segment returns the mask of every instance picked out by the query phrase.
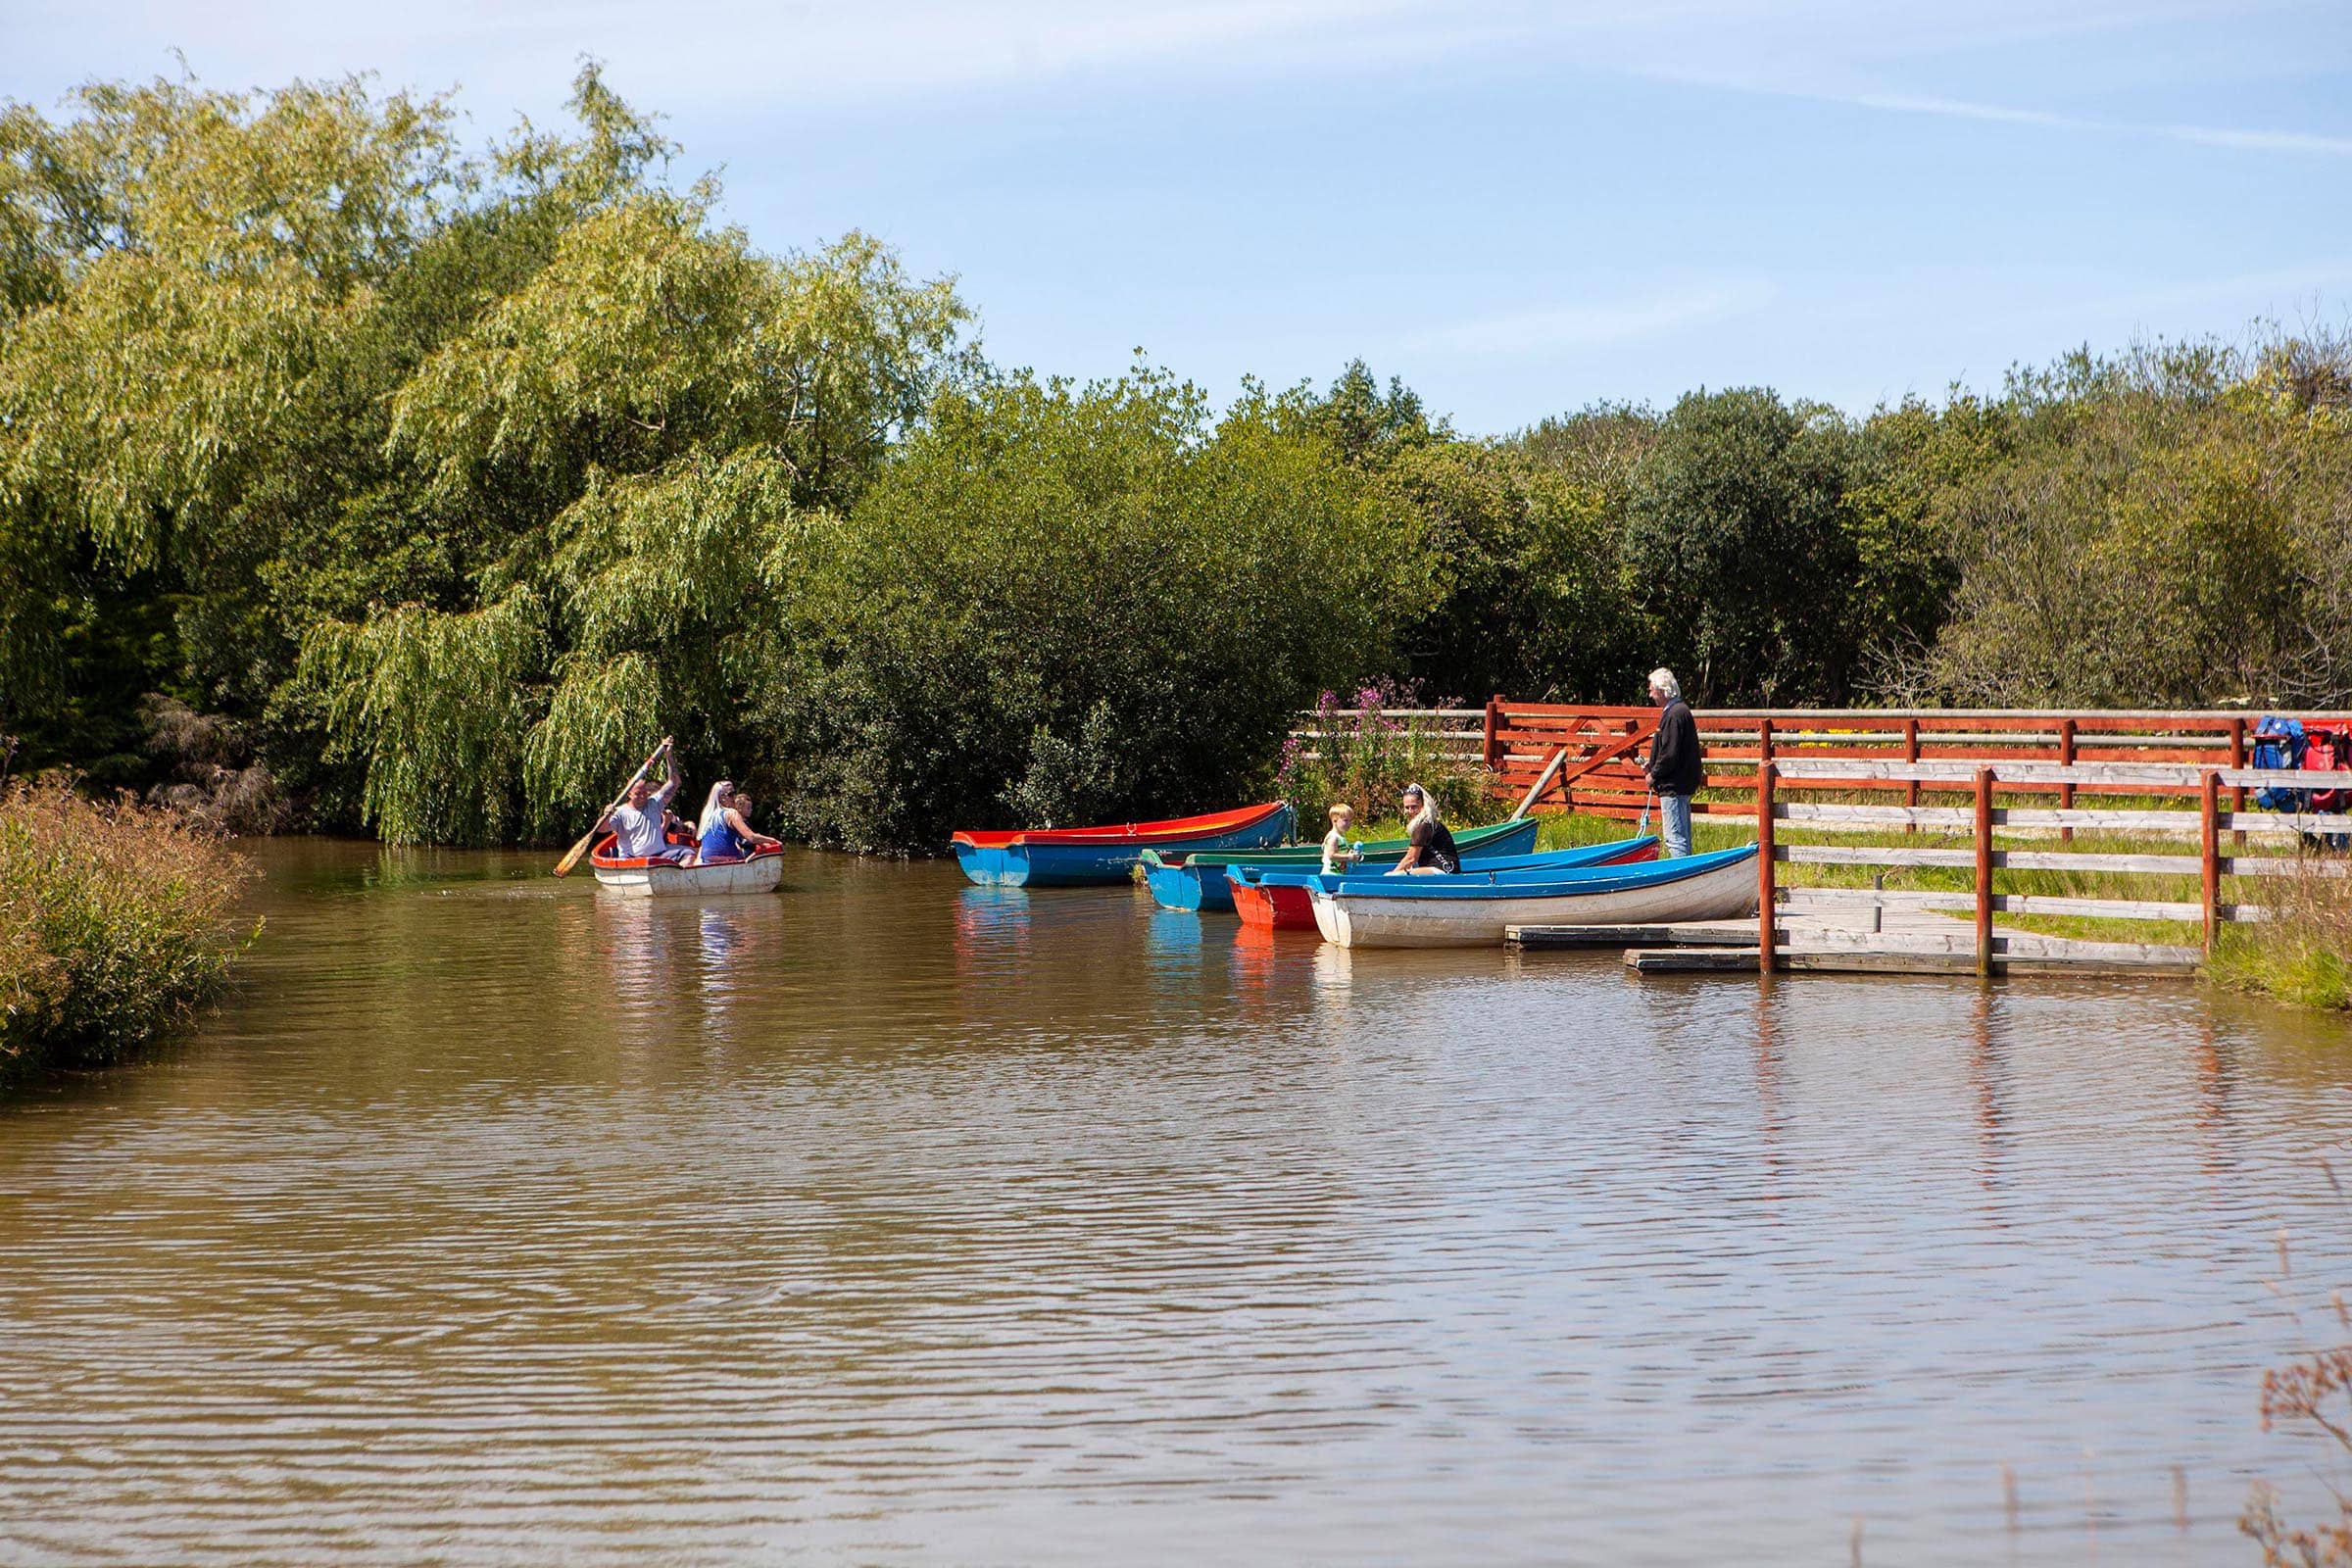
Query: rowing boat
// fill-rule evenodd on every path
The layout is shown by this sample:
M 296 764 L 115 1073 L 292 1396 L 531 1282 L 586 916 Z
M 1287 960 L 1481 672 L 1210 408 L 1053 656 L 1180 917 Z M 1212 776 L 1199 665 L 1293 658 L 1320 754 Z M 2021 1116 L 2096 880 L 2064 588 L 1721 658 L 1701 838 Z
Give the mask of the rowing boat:
M 1319 870 L 1262 869 L 1251 865 L 1229 869 L 1229 893 L 1244 923 L 1269 929 L 1315 929 L 1317 925 L 1310 897 L 1311 890 L 1327 880 Z M 1493 858 L 1465 864 L 1464 874 L 1522 877 L 1588 866 L 1629 864 L 1656 859 L 1660 841 L 1653 835 L 1532 855 Z M 1359 878 L 1350 873 L 1328 878 L 1332 884 Z
M 589 858 L 599 887 L 622 896 L 706 897 L 773 892 L 779 884 L 782 871 L 782 849 L 760 849 L 740 859 L 682 866 L 666 861 L 612 857 L 613 836 L 608 835 L 597 843 Z
M 1279 802 L 1189 817 L 1089 828 L 956 832 L 952 844 L 967 879 L 982 886 L 1067 886 L 1116 883 L 1129 879 L 1146 849 L 1168 853 L 1257 849 L 1280 844 L 1289 837 L 1294 818 L 1291 807 Z
M 1756 847 L 1752 846 L 1642 864 L 1569 869 L 1528 880 L 1514 873 L 1413 877 L 1319 878 L 1309 894 L 1317 925 L 1326 940 L 1343 947 L 1433 947 L 1499 945 L 1508 926 L 1522 924 L 1584 925 L 1647 924 L 1746 917 L 1757 909 Z
M 1319 870 L 1322 852 L 1319 845 L 1257 850 L 1194 852 L 1148 850 L 1140 858 L 1148 885 L 1160 907 L 1176 910 L 1215 910 L 1235 908 L 1228 872 L 1237 866 L 1274 870 Z M 1455 833 L 1456 850 L 1465 863 L 1522 856 L 1531 851 L 1540 825 L 1536 818 L 1521 818 Z M 1405 839 L 1363 842 L 1361 866 L 1396 865 L 1408 846 Z

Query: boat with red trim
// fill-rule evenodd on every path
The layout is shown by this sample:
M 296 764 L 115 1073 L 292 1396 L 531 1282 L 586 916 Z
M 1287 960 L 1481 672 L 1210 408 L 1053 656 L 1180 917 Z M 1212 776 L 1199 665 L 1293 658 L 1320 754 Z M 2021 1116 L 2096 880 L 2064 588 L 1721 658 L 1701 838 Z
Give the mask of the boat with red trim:
M 705 897 L 774 892 L 782 874 L 782 849 L 761 848 L 741 858 L 687 865 L 660 859 L 613 857 L 614 836 L 608 834 L 597 842 L 589 858 L 599 887 L 623 896 Z M 673 834 L 669 840 L 674 846 L 692 843 Z
M 1290 836 L 1295 817 L 1289 804 L 1277 802 L 1187 817 L 1081 828 L 956 832 L 952 844 L 967 879 L 982 886 L 1067 886 L 1115 884 L 1129 879 L 1146 849 L 1169 852 L 1260 849 L 1284 843 Z

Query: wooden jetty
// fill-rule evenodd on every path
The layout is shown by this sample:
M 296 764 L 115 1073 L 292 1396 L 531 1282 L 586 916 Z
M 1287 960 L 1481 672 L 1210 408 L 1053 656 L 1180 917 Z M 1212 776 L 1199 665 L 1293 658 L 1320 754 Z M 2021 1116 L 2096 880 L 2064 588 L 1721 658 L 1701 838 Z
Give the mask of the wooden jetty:
M 2003 973 L 2031 971 L 2181 973 L 2197 968 L 2226 925 L 2264 918 L 2263 906 L 2223 897 L 2229 879 L 2267 879 L 2313 870 L 2352 875 L 2342 860 L 2250 851 L 2252 840 L 2352 838 L 2352 815 L 2249 810 L 2254 790 L 2352 788 L 2352 774 L 2249 768 L 2258 716 L 2227 710 L 1712 710 L 1694 714 L 1707 754 L 1701 816 L 1753 821 L 1759 839 L 1757 919 L 1728 927 L 1514 928 L 1517 947 L 1621 947 L 1639 972 L 1727 968 Z M 1458 755 L 1483 760 L 1493 793 L 1531 811 L 1565 810 L 1632 819 L 1647 801 L 1638 761 L 1657 723 L 1655 708 L 1518 703 L 1496 697 L 1482 710 L 1423 710 L 1412 716 Z M 1791 865 L 1901 871 L 1931 868 L 1969 873 L 1966 890 L 1785 887 L 1782 872 Z M 2096 941 L 2000 928 L 1998 915 L 2182 923 L 2181 944 Z M 2170 880 L 2155 898 L 1998 890 L 1995 881 L 2012 871 Z M 2075 843 L 2079 832 L 2180 842 L 2180 853 L 2150 853 L 2146 843 L 2107 851 Z M 1778 842 L 1783 827 L 1812 837 L 1850 834 L 1908 840 L 1900 847 Z M 2352 712 L 2299 712 L 2305 725 L 2352 731 Z
M 2225 810 L 2224 793 L 2282 782 L 2279 772 L 2163 761 L 2054 763 L 2032 760 L 1968 768 L 1945 760 L 1894 762 L 1848 759 L 1758 760 L 1753 790 L 1758 841 L 1758 916 L 1753 925 L 1711 922 L 1691 929 L 1514 927 L 1508 939 L 1521 948 L 1617 946 L 1628 950 L 1628 963 L 1641 973 L 1734 969 L 2004 974 L 2030 970 L 2193 974 L 2227 923 L 2262 919 L 2263 907 L 2222 900 L 2224 877 L 2275 877 L 2307 869 L 2299 856 L 2224 854 L 2223 834 L 2241 845 L 2248 836 L 2352 835 L 2352 815 Z M 2002 870 L 2066 871 L 2196 880 L 2202 896 L 2194 902 L 1996 893 L 1994 876 Z M 1783 766 L 1814 776 L 1969 792 L 1970 807 L 1818 805 L 1778 798 Z M 1970 869 L 1974 887 L 1966 893 L 1781 886 L 1781 868 L 1789 864 Z M 2000 913 L 2182 922 L 2202 931 L 2199 945 L 2098 941 L 1996 928 Z M 2104 853 L 2059 845 L 2045 851 L 1997 848 L 1995 828 L 2044 830 L 2106 829 L 2191 839 L 2196 854 Z M 1781 844 L 1776 830 L 1784 823 L 1891 832 L 1925 825 L 1970 832 L 1968 848 L 1857 847 Z M 2132 785 L 2154 797 L 2146 809 L 2003 807 L 1995 803 L 2002 789 L 2107 791 Z M 2158 801 L 2194 800 L 2191 810 Z
M 1876 908 L 1848 900 L 1809 906 L 1800 895 L 1813 892 L 1846 893 L 1854 890 L 1791 889 L 1773 925 L 1774 968 L 1782 971 L 1979 974 L 1974 926 L 1919 907 Z M 1521 950 L 1623 949 L 1627 966 L 1638 973 L 1758 971 L 1762 961 L 1758 923 L 1714 921 L 1643 926 L 1514 926 L 1505 935 L 1510 945 Z M 2191 946 L 2102 942 L 1995 929 L 1988 971 L 1995 974 L 2026 972 L 2194 974 L 2201 960 L 2201 950 Z

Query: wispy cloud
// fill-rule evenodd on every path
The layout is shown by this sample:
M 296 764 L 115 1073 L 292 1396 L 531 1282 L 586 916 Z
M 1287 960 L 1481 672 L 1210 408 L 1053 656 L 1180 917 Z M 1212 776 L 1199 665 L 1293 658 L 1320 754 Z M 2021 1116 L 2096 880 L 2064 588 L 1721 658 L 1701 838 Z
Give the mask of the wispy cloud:
M 2352 156 L 2352 138 L 2289 131 L 2125 122 L 1937 97 L 1876 93 L 1831 94 L 1808 93 L 1804 96 L 1890 113 L 1936 116 L 2082 132 L 2150 137 L 2240 150 L 2315 154 L 2337 157 Z
M 1759 310 L 1773 299 L 1774 288 L 1758 279 L 1707 280 L 1638 296 L 1523 309 L 1444 324 L 1408 334 L 1398 345 L 1408 352 L 1488 358 L 1553 353 L 1650 338 Z
M 811 111 L 1114 82 L 1134 90 L 1195 90 L 1239 78 L 1374 74 L 1446 62 L 1530 64 L 1922 115 L 2162 138 L 2251 152 L 2347 155 L 2352 138 L 2280 128 L 2133 123 L 1905 90 L 1945 64 L 2047 49 L 2056 39 L 2130 35 L 2192 19 L 2295 12 L 2291 0 L 1980 0 L 1961 12 L 1858 0 L 1492 0 L 1470 8 L 1446 0 L 821 0 L 749 9 L 731 0 L 673 0 L 657 23 L 629 0 L 413 0 L 393 10 L 317 6 L 308 0 L 222 0 L 196 29 L 181 0 L 117 0 L 107 33 L 116 45 L 139 40 L 135 63 L 93 49 L 85 0 L 6 0 L 14 59 L 0 62 L 0 91 L 45 101 L 91 72 L 173 70 L 168 48 L 185 45 L 199 74 L 226 84 L 380 66 L 394 82 L 436 87 L 461 79 L 488 105 L 536 104 L 560 92 L 578 52 L 602 54 L 622 87 L 656 102 L 726 103 Z M 2337 29 L 2309 27 L 2323 55 Z

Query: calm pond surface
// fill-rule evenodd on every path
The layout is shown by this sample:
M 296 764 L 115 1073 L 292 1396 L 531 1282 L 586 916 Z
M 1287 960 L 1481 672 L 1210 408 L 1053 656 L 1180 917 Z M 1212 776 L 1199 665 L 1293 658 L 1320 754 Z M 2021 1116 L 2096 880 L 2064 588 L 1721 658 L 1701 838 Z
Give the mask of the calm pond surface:
M 2162 982 L 1630 978 L 1613 955 L 1349 953 L 1153 908 L 1139 892 L 970 890 L 954 868 L 793 853 L 782 896 L 657 908 L 544 876 L 544 858 L 267 843 L 266 930 L 234 998 L 188 1042 L 125 1072 L 31 1087 L 0 1106 L 0 1561 L 1849 1562 L 1920 1564 L 2254 1561 L 2233 1521 L 2260 1475 L 2310 1519 L 2336 1466 L 2313 1439 L 2258 1429 L 2260 1369 L 2336 1329 L 2326 1292 L 2352 1279 L 2352 1220 L 2322 1159 L 2352 1179 L 2352 1037 L 2339 1025 Z

